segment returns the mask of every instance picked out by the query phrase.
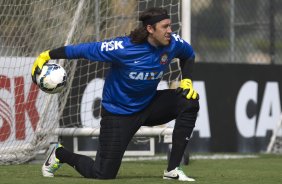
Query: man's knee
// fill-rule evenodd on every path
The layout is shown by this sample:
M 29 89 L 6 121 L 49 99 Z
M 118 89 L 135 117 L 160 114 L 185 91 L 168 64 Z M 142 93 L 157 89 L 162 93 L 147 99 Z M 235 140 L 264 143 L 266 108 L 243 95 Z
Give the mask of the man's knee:
M 182 100 L 182 111 L 187 112 L 193 113 L 197 113 L 198 112 L 200 107 L 199 105 L 199 101 L 198 100 L 190 99 L 188 100 L 184 98 Z
M 180 110 L 177 118 L 176 121 L 175 127 L 178 128 L 182 129 L 183 127 L 185 130 L 185 126 L 187 128 L 194 128 L 196 122 L 197 116 L 198 110 L 199 112 L 199 104 L 198 100 L 194 100 L 190 99 L 188 100 L 184 98 L 182 99 L 184 99 L 181 104 L 181 110 Z
M 94 178 L 101 179 L 115 179 L 116 177 L 121 164 L 121 159 L 107 159 L 99 157 L 95 159 L 95 165 L 94 170 L 95 168 L 95 173 L 96 177 Z

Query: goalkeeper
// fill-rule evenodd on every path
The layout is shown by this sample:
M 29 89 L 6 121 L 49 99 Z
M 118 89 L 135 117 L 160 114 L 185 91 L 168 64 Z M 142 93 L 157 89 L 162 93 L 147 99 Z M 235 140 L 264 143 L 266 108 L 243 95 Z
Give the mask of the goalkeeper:
M 149 8 L 142 13 L 139 19 L 143 25 L 132 31 L 129 36 L 119 37 L 109 40 L 101 42 L 84 43 L 76 45 L 70 45 L 47 51 L 41 53 L 34 63 L 32 70 L 32 79 L 36 83 L 36 74 L 40 73 L 43 65 L 50 59 L 74 59 L 83 58 L 91 61 L 106 62 L 111 63 L 111 69 L 106 77 L 103 90 L 102 101 L 101 125 L 99 139 L 99 144 L 95 161 L 89 157 L 73 153 L 65 149 L 62 145 L 58 144 L 53 150 L 42 167 L 43 176 L 49 177 L 53 177 L 56 170 L 60 167 L 62 163 L 67 163 L 78 171 L 81 175 L 87 178 L 106 179 L 112 179 L 116 177 L 121 164 L 122 158 L 129 142 L 141 126 L 154 126 L 164 124 L 176 119 L 172 137 L 172 146 L 171 155 L 166 169 L 163 174 L 163 179 L 173 179 L 183 181 L 194 181 L 194 179 L 187 176 L 180 168 L 180 163 L 186 146 L 194 129 L 199 107 L 199 96 L 193 87 L 192 82 L 192 73 L 195 55 L 192 47 L 177 35 L 172 33 L 170 17 L 165 9 L 159 8 Z M 173 58 L 179 58 L 182 74 L 182 79 L 177 90 L 170 89 L 162 90 L 157 90 L 157 87 L 163 75 Z

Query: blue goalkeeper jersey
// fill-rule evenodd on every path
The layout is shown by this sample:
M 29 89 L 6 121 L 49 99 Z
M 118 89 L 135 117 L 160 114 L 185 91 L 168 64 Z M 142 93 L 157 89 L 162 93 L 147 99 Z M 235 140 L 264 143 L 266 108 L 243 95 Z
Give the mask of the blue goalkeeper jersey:
M 148 43 L 136 44 L 132 43 L 129 37 L 118 37 L 114 39 L 100 42 L 86 43 L 66 46 L 65 52 L 68 59 L 74 59 L 83 58 L 91 61 L 110 62 L 112 66 L 105 80 L 102 98 L 102 106 L 108 111 L 114 114 L 119 114 L 126 115 L 141 111 L 148 106 L 152 99 L 155 95 L 158 84 L 162 78 L 164 72 L 173 58 L 186 59 L 194 58 L 194 52 L 191 46 L 177 35 L 172 33 L 169 45 L 156 48 Z

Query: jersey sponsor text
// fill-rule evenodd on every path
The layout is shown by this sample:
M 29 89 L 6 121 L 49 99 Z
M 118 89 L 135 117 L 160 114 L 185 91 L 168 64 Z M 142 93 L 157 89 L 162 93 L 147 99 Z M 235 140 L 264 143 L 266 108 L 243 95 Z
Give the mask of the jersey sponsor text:
M 161 79 L 163 75 L 163 71 L 159 72 L 130 72 L 129 75 L 130 78 L 136 80 L 154 80 Z
M 102 42 L 101 49 L 101 51 L 110 51 L 120 49 L 124 49 L 124 46 L 122 45 L 123 41 L 111 41 L 107 42 Z

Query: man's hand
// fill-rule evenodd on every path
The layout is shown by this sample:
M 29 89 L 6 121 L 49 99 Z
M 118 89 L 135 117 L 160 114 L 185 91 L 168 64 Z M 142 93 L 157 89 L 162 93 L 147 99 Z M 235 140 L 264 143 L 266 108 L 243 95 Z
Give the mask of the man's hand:
M 47 61 L 51 59 L 49 54 L 49 50 L 42 52 L 37 58 L 34 63 L 32 67 L 32 69 L 31 73 L 33 82 L 36 83 L 36 74 L 40 74 L 43 66 Z
M 195 99 L 199 100 L 199 96 L 197 92 L 196 91 L 195 89 L 194 91 L 193 85 L 191 79 L 182 79 L 180 83 L 180 85 L 176 90 L 177 93 L 181 93 L 185 98 L 190 99 Z

